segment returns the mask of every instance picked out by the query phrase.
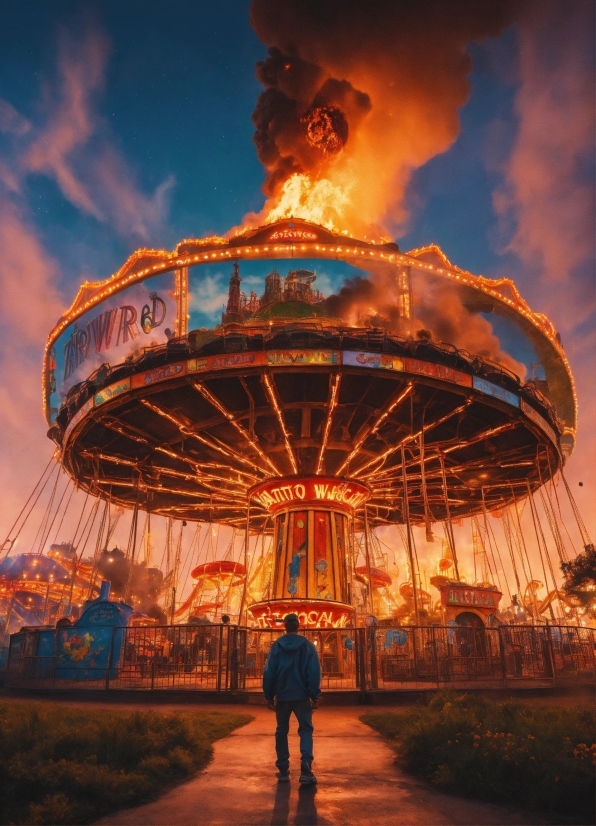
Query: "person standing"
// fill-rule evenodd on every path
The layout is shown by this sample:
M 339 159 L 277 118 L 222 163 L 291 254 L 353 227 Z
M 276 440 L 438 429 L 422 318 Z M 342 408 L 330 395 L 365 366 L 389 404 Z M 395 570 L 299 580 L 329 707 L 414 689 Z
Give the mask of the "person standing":
M 275 738 L 277 777 L 280 782 L 289 780 L 289 756 L 288 736 L 291 713 L 297 717 L 299 728 L 301 760 L 300 783 L 305 785 L 317 782 L 312 770 L 313 756 L 313 736 L 312 713 L 321 700 L 320 681 L 320 664 L 316 648 L 311 642 L 297 633 L 300 625 L 298 615 L 291 613 L 284 618 L 286 633 L 272 644 L 263 676 L 263 689 L 268 707 L 276 712 L 276 727 Z

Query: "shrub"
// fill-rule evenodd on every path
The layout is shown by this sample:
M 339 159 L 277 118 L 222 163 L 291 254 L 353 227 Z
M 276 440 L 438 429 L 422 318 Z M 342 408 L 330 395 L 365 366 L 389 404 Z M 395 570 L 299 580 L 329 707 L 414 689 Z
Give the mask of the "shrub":
M 548 814 L 559 822 L 594 823 L 594 806 L 596 759 L 596 712 L 554 707 L 535 707 L 511 701 L 497 702 L 468 695 L 460 696 L 447 692 L 436 695 L 426 708 L 402 712 L 363 715 L 362 720 L 392 740 L 397 752 L 397 759 L 403 768 L 429 780 L 442 789 L 469 797 L 517 805 Z
M 181 781 L 206 765 L 212 754 L 212 743 L 253 718 L 246 715 L 225 713 L 185 711 L 165 714 L 152 711 L 127 712 L 102 708 L 73 708 L 51 703 L 2 702 L 0 706 L 0 822 L 34 824 L 86 824 L 109 812 L 155 798 L 166 785 Z

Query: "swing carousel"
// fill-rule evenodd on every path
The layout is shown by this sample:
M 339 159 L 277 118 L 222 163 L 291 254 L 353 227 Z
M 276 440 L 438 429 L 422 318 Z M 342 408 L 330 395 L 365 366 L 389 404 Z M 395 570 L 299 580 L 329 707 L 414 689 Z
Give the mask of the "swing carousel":
M 109 280 L 85 284 L 48 338 L 44 367 L 44 407 L 60 468 L 88 498 L 100 528 L 87 570 L 79 552 L 70 582 L 89 594 L 96 584 L 99 557 L 106 551 L 112 513 L 118 509 L 133 514 L 126 557 L 132 564 L 147 532 L 136 530 L 140 512 L 167 520 L 170 532 L 189 521 L 232 534 L 228 550 L 201 554 L 197 539 L 194 567 L 180 574 L 182 526 L 177 549 L 171 537 L 159 595 L 167 619 L 176 622 L 227 613 L 240 623 L 273 628 L 288 611 L 297 612 L 306 627 L 335 628 L 379 621 L 408 624 L 555 620 L 576 610 L 557 585 L 556 564 L 570 558 L 558 498 L 561 489 L 571 495 L 563 475 L 564 461 L 574 448 L 576 403 L 572 374 L 556 331 L 543 315 L 532 312 L 509 279 L 494 281 L 460 270 L 435 246 L 403 253 L 395 243 L 370 244 L 297 220 L 278 222 L 234 237 L 184 241 L 172 252 L 139 249 Z M 489 356 L 441 340 L 432 325 L 420 327 L 430 306 L 439 319 L 445 294 L 471 319 L 480 320 L 513 344 Z M 318 272 L 335 284 L 383 281 L 389 288 L 393 313 L 386 319 L 373 306 L 343 307 L 314 288 Z M 220 321 L 208 323 L 198 297 L 205 278 L 229 278 L 228 296 Z M 513 369 L 521 340 L 521 356 L 534 365 L 530 381 Z M 422 545 L 437 540 L 429 561 L 421 565 Z M 590 541 L 576 507 L 572 506 L 584 546 Z M 241 281 L 262 285 L 262 294 L 242 292 Z M 133 598 L 129 577 L 123 596 Z M 471 545 L 461 534 L 471 526 Z

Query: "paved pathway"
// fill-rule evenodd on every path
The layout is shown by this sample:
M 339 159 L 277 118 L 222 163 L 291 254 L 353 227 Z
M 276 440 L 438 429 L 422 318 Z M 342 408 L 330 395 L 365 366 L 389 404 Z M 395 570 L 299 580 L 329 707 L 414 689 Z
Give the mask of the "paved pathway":
M 236 826 L 336 824 L 340 826 L 490 826 L 511 826 L 546 823 L 504 807 L 464 800 L 443 794 L 401 773 L 394 764 L 394 754 L 379 735 L 358 720 L 364 709 L 349 707 L 323 707 L 315 712 L 315 771 L 319 782 L 317 787 L 300 788 L 298 782 L 298 740 L 294 718 L 290 747 L 294 770 L 290 784 L 278 784 L 275 776 L 273 735 L 275 720 L 273 713 L 261 706 L 217 707 L 209 709 L 245 712 L 255 715 L 254 721 L 214 745 L 214 761 L 192 780 L 171 790 L 154 802 L 107 816 L 97 823 L 112 826 Z

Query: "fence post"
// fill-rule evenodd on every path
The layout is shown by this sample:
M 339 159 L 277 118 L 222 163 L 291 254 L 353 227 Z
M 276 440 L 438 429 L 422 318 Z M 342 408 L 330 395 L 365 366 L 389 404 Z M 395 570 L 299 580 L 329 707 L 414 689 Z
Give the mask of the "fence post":
M 507 676 L 506 665 L 505 646 L 502 634 L 502 626 L 498 626 L 497 628 L 501 661 L 503 683 L 506 684 Z
M 369 637 L 370 649 L 370 667 L 371 689 L 378 689 L 377 651 L 376 646 L 377 639 L 376 638 L 376 626 L 371 626 L 365 629 L 368 637 Z
M 221 681 L 222 661 L 223 639 L 223 625 L 220 625 L 218 630 L 219 634 L 218 648 L 217 657 L 217 667 L 216 686 L 216 690 L 219 692 L 221 689 Z
M 556 683 L 556 664 L 552 639 L 551 628 L 549 624 L 547 624 L 546 629 L 546 645 L 551 671 L 552 676 L 553 684 Z
M 60 645 L 61 637 L 61 630 L 57 628 L 55 634 L 54 638 L 54 642 L 52 662 L 52 690 L 56 689 L 55 688 L 56 680 L 56 675 Z
M 367 687 L 366 672 L 366 659 L 367 655 L 366 646 L 365 629 L 361 628 L 355 629 L 356 649 L 357 657 L 358 687 L 363 695 Z
M 105 679 L 105 691 L 109 691 L 110 679 L 110 673 L 112 666 L 114 643 L 115 633 L 118 627 L 116 625 L 112 630 L 109 653 L 108 652 L 107 665 Z
M 431 630 L 432 645 L 433 655 L 433 662 L 435 677 L 438 686 L 440 679 L 440 671 L 439 660 L 437 650 L 437 644 L 436 640 L 435 627 L 431 626 L 430 630 Z
M 418 626 L 410 626 L 412 637 L 412 648 L 414 671 L 414 676 L 417 681 L 418 679 L 418 664 L 417 649 L 416 634 L 416 630 Z

